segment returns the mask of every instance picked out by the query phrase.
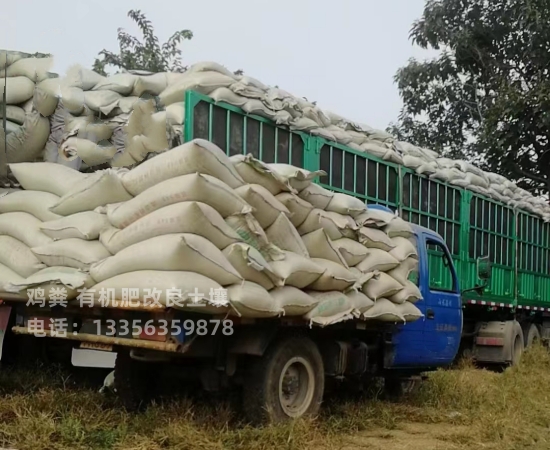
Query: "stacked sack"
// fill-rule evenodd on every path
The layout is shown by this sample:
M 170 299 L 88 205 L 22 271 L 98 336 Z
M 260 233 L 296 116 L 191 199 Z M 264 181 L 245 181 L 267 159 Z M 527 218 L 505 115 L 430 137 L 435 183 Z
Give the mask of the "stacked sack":
M 22 162 L 38 160 L 42 153 L 50 132 L 49 121 L 36 110 L 34 100 L 36 87 L 57 76 L 48 72 L 54 62 L 50 56 L 40 54 L 32 55 L 20 52 L 2 51 L 0 53 L 0 93 L 6 92 L 6 137 L 3 128 L 0 132 L 0 151 L 5 152 L 8 162 Z M 0 119 L 2 117 L 4 107 L 0 107 Z
M 89 266 L 111 255 L 99 240 L 99 232 L 108 225 L 106 215 L 94 210 L 113 202 L 129 200 L 133 197 L 122 186 L 120 173 L 110 169 L 87 175 L 62 165 L 45 162 L 10 164 L 10 169 L 24 190 L 9 193 L 0 198 L 0 218 L 3 248 L 11 250 L 1 252 L 2 263 L 16 273 L 17 277 L 2 277 L 3 290 L 12 293 L 7 298 L 30 299 L 28 289 L 45 288 L 46 299 L 54 300 L 51 287 L 64 288 L 65 295 L 63 300 L 73 300 L 78 296 L 78 289 L 89 287 L 94 284 L 89 275 Z M 17 257 L 13 257 L 12 253 L 17 253 Z

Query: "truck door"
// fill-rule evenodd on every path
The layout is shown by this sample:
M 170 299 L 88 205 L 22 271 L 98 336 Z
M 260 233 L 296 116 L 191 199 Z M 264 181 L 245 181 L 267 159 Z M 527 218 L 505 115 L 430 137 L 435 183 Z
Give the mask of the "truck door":
M 420 262 L 428 266 L 421 268 L 419 272 L 421 279 L 420 283 L 424 306 L 423 311 L 425 315 L 424 338 L 425 350 L 425 364 L 430 365 L 439 365 L 451 363 L 459 349 L 462 326 L 462 307 L 457 276 L 447 247 L 436 237 L 425 235 L 424 240 L 427 252 L 427 258 Z

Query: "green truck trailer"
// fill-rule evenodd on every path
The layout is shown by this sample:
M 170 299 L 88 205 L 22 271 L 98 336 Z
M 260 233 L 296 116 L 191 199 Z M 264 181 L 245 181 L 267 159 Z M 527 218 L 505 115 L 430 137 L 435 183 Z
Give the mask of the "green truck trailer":
M 478 194 L 472 191 L 421 175 L 405 167 L 304 132 L 287 130 L 264 118 L 247 114 L 235 106 L 216 102 L 211 98 L 195 92 L 187 92 L 185 102 L 184 141 L 201 138 L 214 142 L 229 155 L 250 154 L 267 163 L 287 163 L 313 171 L 321 169 L 327 173 L 318 182 L 325 188 L 357 197 L 369 204 L 379 204 L 397 212 L 406 220 L 436 231 L 444 238 L 451 253 L 461 286 L 478 286 L 462 293 L 463 315 L 462 353 L 468 353 L 480 363 L 499 364 L 512 362 L 514 349 L 527 346 L 537 339 L 548 340 L 550 336 L 550 225 L 540 217 Z M 430 261 L 430 284 L 440 289 L 451 288 L 452 277 L 435 250 Z M 479 261 L 489 260 L 490 277 L 487 281 L 479 279 Z

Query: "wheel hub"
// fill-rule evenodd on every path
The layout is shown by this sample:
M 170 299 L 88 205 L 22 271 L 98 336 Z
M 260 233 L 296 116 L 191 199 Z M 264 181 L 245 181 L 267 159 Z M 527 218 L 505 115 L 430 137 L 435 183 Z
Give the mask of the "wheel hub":
M 312 366 L 308 361 L 300 357 L 295 357 L 288 361 L 281 372 L 279 383 L 279 400 L 282 408 L 286 415 L 290 417 L 298 417 L 305 413 L 309 407 L 313 398 L 314 388 L 314 375 Z

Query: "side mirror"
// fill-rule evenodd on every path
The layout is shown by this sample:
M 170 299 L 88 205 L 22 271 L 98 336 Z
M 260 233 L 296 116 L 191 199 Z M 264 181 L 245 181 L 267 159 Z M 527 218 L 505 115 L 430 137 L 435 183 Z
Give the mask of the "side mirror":
M 477 274 L 480 280 L 488 280 L 491 278 L 492 270 L 492 265 L 488 255 L 483 257 L 479 257 L 477 260 Z

